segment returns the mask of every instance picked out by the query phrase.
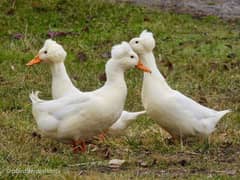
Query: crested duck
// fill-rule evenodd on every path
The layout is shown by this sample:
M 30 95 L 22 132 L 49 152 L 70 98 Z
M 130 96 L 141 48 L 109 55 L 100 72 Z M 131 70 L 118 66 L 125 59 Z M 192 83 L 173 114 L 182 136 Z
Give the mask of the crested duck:
M 152 73 L 144 73 L 142 91 L 142 102 L 145 109 L 150 117 L 154 120 L 164 129 L 171 134 L 172 138 L 180 138 L 181 141 L 183 136 L 207 136 L 214 131 L 216 125 L 222 117 L 226 114 L 230 112 L 230 110 L 217 111 L 204 106 L 196 102 L 190 98 L 186 96 L 180 92 L 171 88 L 167 83 L 165 79 L 159 70 L 156 64 L 155 59 L 153 52 L 155 45 L 155 40 L 152 33 L 145 30 L 139 36 L 130 40 L 130 44 L 134 51 L 138 54 L 144 65 L 151 69 Z
M 104 132 L 118 120 L 123 110 L 124 105 L 127 93 L 127 89 L 124 77 L 124 73 L 127 69 L 135 67 L 146 72 L 150 72 L 150 70 L 141 63 L 136 53 L 131 48 L 127 42 L 121 42 L 123 43 L 113 46 L 111 53 L 111 59 L 106 64 L 105 70 L 107 79 L 104 85 L 100 88 L 94 91 L 76 94 L 69 94 L 54 100 L 43 100 L 38 97 L 38 93 L 31 93 L 30 98 L 32 102 L 32 111 L 33 115 L 36 120 L 39 129 L 47 136 L 58 140 L 65 143 L 72 143 L 74 147 L 80 144 L 82 152 L 86 150 L 85 141 L 100 133 Z M 41 60 L 41 55 L 39 55 L 39 59 Z
M 50 39 L 46 40 L 43 46 L 39 51 L 37 56 L 36 57 L 26 64 L 29 66 L 43 62 L 48 63 L 51 69 L 52 77 L 52 95 L 53 99 L 57 99 L 64 96 L 71 94 L 79 95 L 79 94 L 84 92 L 82 92 L 74 86 L 67 73 L 66 70 L 64 63 L 67 54 L 63 47 L 58 43 L 57 42 L 52 40 L 53 39 Z M 117 122 L 111 127 L 109 129 L 110 134 L 121 135 L 120 131 L 124 132 L 124 129 L 127 129 L 131 122 L 141 115 L 144 114 L 145 111 L 134 112 L 124 111 L 121 115 Z

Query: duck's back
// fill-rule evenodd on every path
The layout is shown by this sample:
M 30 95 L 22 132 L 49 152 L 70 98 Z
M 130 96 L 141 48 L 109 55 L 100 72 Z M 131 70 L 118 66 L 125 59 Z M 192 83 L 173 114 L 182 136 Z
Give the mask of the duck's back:
M 148 113 L 152 119 L 154 119 L 157 123 L 171 134 L 175 136 L 185 135 L 208 134 L 212 132 L 218 119 L 218 112 L 216 111 L 201 105 L 200 104 L 185 96 L 181 93 L 161 84 L 157 78 L 153 77 L 148 77 L 143 84 L 142 97 L 143 104 Z
M 117 121 L 122 111 L 123 105 L 117 104 L 119 103 L 114 103 L 114 100 L 106 99 L 107 98 L 93 92 L 88 94 L 91 98 L 86 102 L 81 104 L 73 104 L 69 106 L 64 108 L 64 111 L 54 114 L 57 116 L 64 118 L 59 127 L 59 136 L 67 137 L 68 136 L 74 137 L 76 139 L 88 139 L 108 129 L 113 123 Z

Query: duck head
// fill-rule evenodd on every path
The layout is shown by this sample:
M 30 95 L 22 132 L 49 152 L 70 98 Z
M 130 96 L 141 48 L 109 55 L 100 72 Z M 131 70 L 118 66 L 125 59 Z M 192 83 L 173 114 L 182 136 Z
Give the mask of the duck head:
M 29 62 L 26 65 L 30 66 L 36 64 L 43 62 L 50 63 L 55 63 L 64 62 L 65 59 L 67 54 L 66 52 L 61 45 L 50 39 L 46 40 L 43 46 L 39 51 L 37 55 Z
M 143 54 L 147 53 L 152 52 L 152 51 L 155 47 L 155 41 L 152 33 L 147 31 L 148 30 L 144 30 L 140 35 L 141 36 L 131 39 L 129 43 L 132 48 L 136 53 L 140 55 Z
M 125 42 L 121 42 L 123 43 L 116 45 L 112 47 L 111 54 L 111 59 L 112 61 L 117 63 L 122 69 L 126 70 L 134 67 L 141 70 L 145 72 L 151 72 L 151 71 L 148 67 L 144 66 L 138 56 L 133 50 L 129 44 L 130 43 Z

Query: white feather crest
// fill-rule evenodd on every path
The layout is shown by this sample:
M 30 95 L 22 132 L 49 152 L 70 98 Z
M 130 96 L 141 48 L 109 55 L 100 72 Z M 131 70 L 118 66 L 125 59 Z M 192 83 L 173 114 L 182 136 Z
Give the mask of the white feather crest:
M 152 37 L 153 37 L 153 33 L 151 32 L 146 31 L 148 30 L 143 30 L 141 34 L 140 33 L 140 38 L 144 38 L 147 37 L 145 38 Z
M 130 43 L 128 43 L 124 41 L 120 44 L 118 44 L 112 47 L 111 53 L 111 57 L 116 59 L 117 58 L 121 58 L 125 56 L 125 54 L 129 52 L 129 51 L 133 51 L 132 50 L 129 44 Z

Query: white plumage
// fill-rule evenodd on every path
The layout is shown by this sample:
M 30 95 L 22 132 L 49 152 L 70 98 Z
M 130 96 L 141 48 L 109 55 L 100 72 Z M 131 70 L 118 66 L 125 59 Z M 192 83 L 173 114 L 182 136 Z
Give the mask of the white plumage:
M 49 39 L 45 41 L 44 46 L 40 49 L 37 57 L 38 57 L 44 62 L 48 63 L 51 69 L 52 77 L 52 95 L 54 99 L 57 99 L 65 96 L 72 95 L 77 95 L 77 96 L 83 93 L 78 89 L 74 86 L 67 73 L 65 67 L 64 62 L 67 54 L 62 46 L 56 42 L 50 39 Z M 120 129 L 125 130 L 121 127 L 122 128 L 117 128 L 119 124 L 127 124 L 123 127 L 127 128 L 130 123 L 125 123 L 127 122 L 131 120 L 131 121 L 137 118 L 139 115 L 144 114 L 142 111 L 138 112 L 132 112 L 124 111 L 124 112 L 120 117 L 117 124 L 112 128 L 110 127 L 109 131 L 111 131 L 111 133 L 118 134 Z M 113 46 L 111 53 L 111 56 L 115 59 L 117 59 L 123 57 L 127 51 L 131 50 L 131 49 L 128 43 L 121 43 L 123 44 Z M 115 129 L 118 132 L 114 133 Z
M 110 134 L 115 136 L 122 135 L 126 132 L 125 131 L 127 128 L 137 117 L 146 113 L 146 111 L 134 112 L 123 111 L 120 118 L 112 125 L 108 132 Z
M 218 122 L 225 114 L 230 112 L 230 110 L 218 111 L 211 109 L 200 104 L 194 101 L 180 92 L 172 89 L 167 83 L 162 75 L 159 71 L 156 64 L 154 56 L 152 52 L 155 46 L 155 41 L 151 32 L 147 32 L 146 30 L 141 33 L 139 37 L 133 39 L 129 42 L 134 51 L 138 54 L 144 65 L 148 66 L 152 70 L 151 74 L 144 73 L 143 83 L 142 90 L 142 102 L 145 109 L 150 117 L 156 121 L 159 125 L 170 133 L 173 137 L 192 136 L 192 135 L 207 136 L 214 131 L 215 127 Z
M 38 98 L 38 93 L 34 93 L 30 94 L 30 98 L 32 101 L 32 107 L 33 115 L 37 122 L 38 127 L 45 135 L 63 142 L 68 143 L 79 140 L 83 141 L 89 139 L 98 134 L 108 130 L 111 125 L 118 120 L 123 110 L 124 105 L 127 93 L 127 89 L 124 77 L 124 70 L 135 67 L 138 63 L 138 57 L 132 50 L 128 43 L 124 42 L 120 45 L 114 47 L 112 52 L 115 52 L 114 56 L 119 58 L 111 58 L 106 65 L 106 70 L 107 80 L 103 87 L 91 92 L 79 93 L 69 93 L 57 99 L 49 101 L 42 100 Z

